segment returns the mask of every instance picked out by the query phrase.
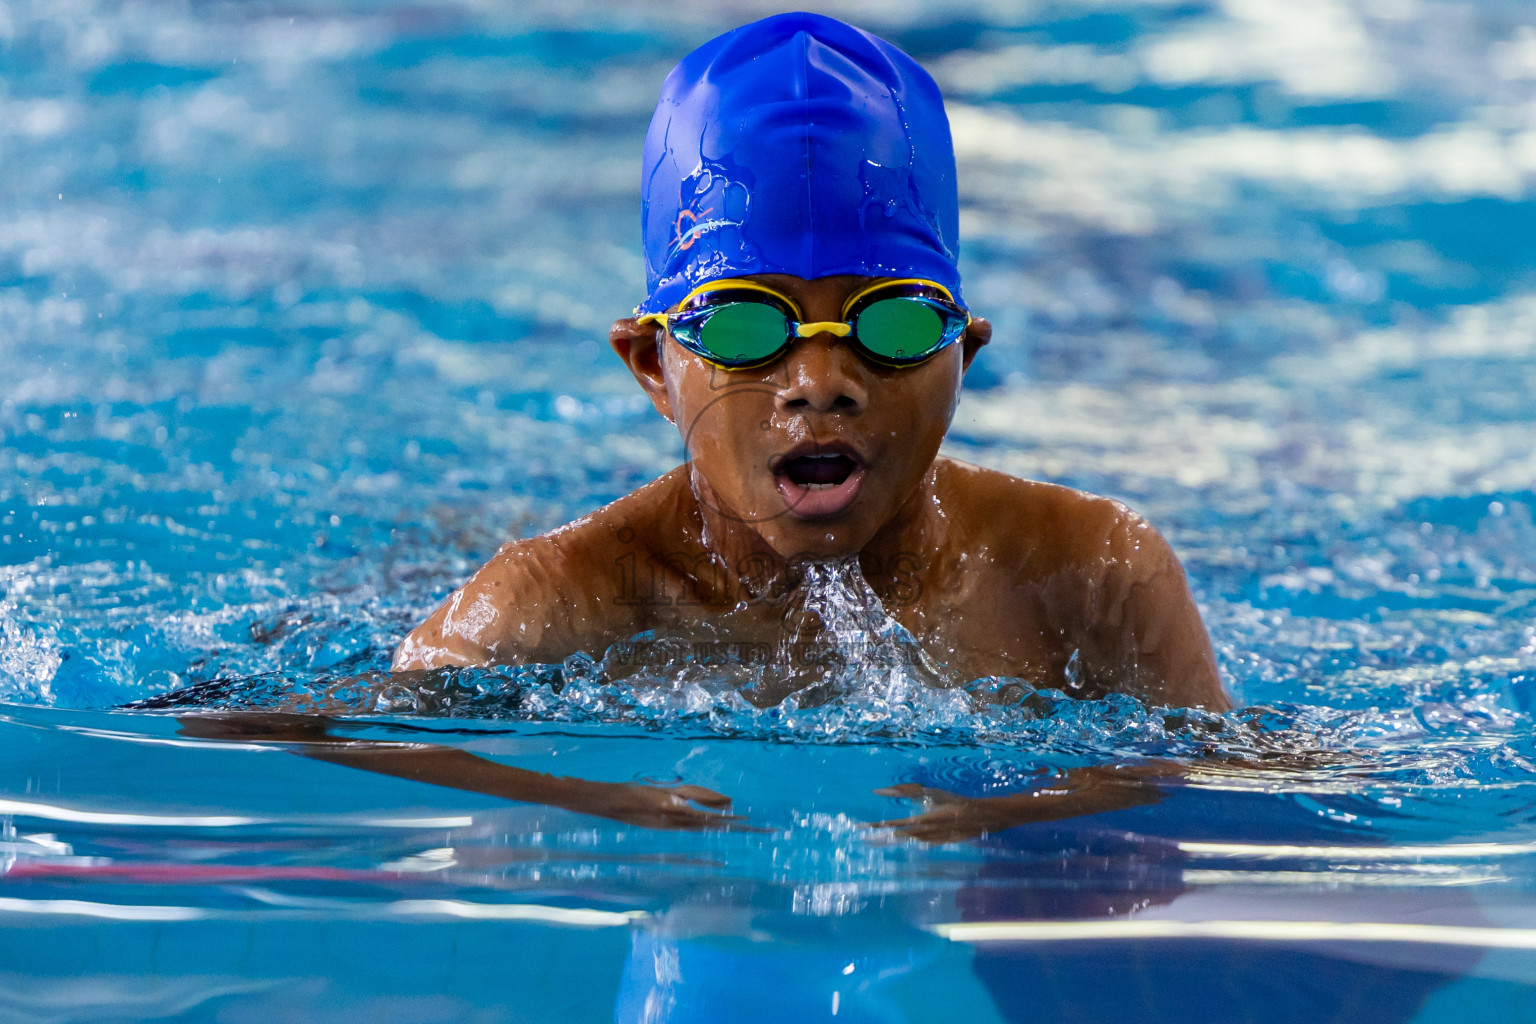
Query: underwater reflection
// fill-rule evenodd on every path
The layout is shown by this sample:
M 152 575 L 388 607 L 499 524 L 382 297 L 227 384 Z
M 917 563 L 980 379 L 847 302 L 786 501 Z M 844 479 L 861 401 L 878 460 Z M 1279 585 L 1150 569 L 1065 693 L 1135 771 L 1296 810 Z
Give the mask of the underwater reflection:
M 1017 830 L 1010 839 L 979 844 L 980 864 L 971 862 L 962 885 L 944 886 L 945 868 L 929 868 L 938 887 L 922 893 L 880 893 L 880 886 L 856 884 L 838 900 L 799 894 L 785 907 L 782 892 L 766 891 L 745 898 L 725 885 L 712 892 L 701 891 L 635 929 L 614 1012 L 618 1024 L 689 1024 L 707 1021 L 837 1021 L 898 1022 L 953 1019 L 989 1023 L 1022 1018 L 998 1015 L 977 952 L 944 936 L 937 922 L 1032 919 L 1102 919 L 1169 903 L 1186 891 L 1180 877 L 1185 855 L 1172 843 L 1096 829 Z
M 1530 967 L 1529 947 L 1509 947 L 1522 961 L 1482 959 L 1532 919 L 1506 878 L 1495 910 L 1458 864 L 1489 855 L 1484 845 L 1393 847 L 1374 823 L 1346 830 L 1281 792 L 1211 795 L 1159 774 L 1173 759 L 1140 761 L 1141 776 L 1087 770 L 1075 790 L 1064 772 L 995 752 L 908 752 L 852 746 L 602 736 L 607 761 L 583 760 L 577 784 L 508 764 L 568 742 L 564 735 L 469 731 L 485 756 L 452 749 L 465 735 L 404 723 L 229 712 L 54 721 L 17 738 L 58 744 L 59 763 L 87 762 L 98 747 L 109 774 L 125 741 L 167 766 L 205 766 L 184 784 L 190 807 L 216 807 L 246 823 L 239 834 L 213 835 L 205 828 L 145 836 L 146 821 L 97 821 L 97 809 L 133 799 L 74 786 L 53 800 L 72 816 L 46 820 L 51 843 L 77 856 L 33 854 L 6 877 L 9 900 L 38 914 L 53 907 L 187 906 L 198 918 L 173 924 L 195 952 L 183 967 L 210 976 L 236 971 L 241 949 L 193 937 L 237 917 L 271 938 L 314 926 L 374 931 L 414 920 L 482 922 L 477 941 L 548 945 L 595 915 L 616 924 L 568 940 L 591 970 L 584 996 L 615 1021 L 823 1020 L 1012 1022 L 1045 1019 L 1114 1022 L 1175 1018 L 1199 1022 L 1330 1020 L 1341 999 L 1369 1009 L 1362 1019 L 1407 1023 L 1428 1000 Z M 591 782 L 645 766 L 670 766 L 692 757 L 680 775 L 735 796 L 743 821 L 689 799 L 686 819 L 649 810 L 625 819 L 662 832 L 549 824 L 549 816 L 477 810 L 449 835 L 361 836 L 336 831 L 348 814 L 314 825 L 261 810 L 262 796 L 316 783 L 332 765 L 358 768 L 353 783 L 410 779 L 447 787 L 427 801 L 446 805 L 452 789 L 514 800 L 553 795 L 578 813 L 605 813 L 690 789 Z M 954 833 L 994 814 L 981 834 L 949 845 L 859 823 L 880 817 L 869 790 L 892 777 Z M 338 791 L 394 818 L 423 794 L 343 787 Z M 1040 805 L 1065 816 L 1017 824 L 985 801 L 990 793 L 999 807 Z M 739 788 L 700 768 L 712 758 L 745 768 Z M 1518 876 L 1529 850 L 1510 847 L 1502 875 Z M 506 997 L 513 973 L 479 991 L 487 1001 Z M 581 794 L 606 785 L 625 792 L 582 805 Z M 841 785 L 808 788 L 809 765 Z M 254 791 L 228 791 L 235 763 Z M 298 756 L 259 759 L 246 752 L 276 749 Z M 547 846 L 529 841 L 530 828 L 550 833 Z M 463 964 L 444 939 L 443 963 Z
M 1355 933 L 1335 921 L 1453 920 L 1476 927 L 1488 924 L 1471 894 L 1347 893 L 1331 898 L 1315 891 L 1288 902 L 1255 902 L 1252 893 L 1205 892 L 1185 879 L 1190 855 L 1174 842 L 1106 829 L 1057 827 L 1015 830 L 975 846 L 985 861 L 972 865 L 962 885 L 943 896 L 869 898 L 845 912 L 797 915 L 760 897 L 754 906 L 726 887 L 704 892 L 635 929 L 615 1008 L 617 1024 L 693 1024 L 708 1021 L 857 1021 L 886 1024 L 919 1020 L 963 1020 L 977 1024 L 1009 1024 L 1050 1020 L 1097 1024 L 1173 1019 L 1199 1024 L 1336 1020 L 1341 1005 L 1357 1008 L 1358 1019 L 1387 1024 L 1414 1022 L 1428 1001 L 1478 967 L 1483 949 L 1385 938 L 1398 924 L 1364 924 Z M 1202 934 L 1211 915 L 1230 915 L 1245 941 Z M 1115 921 L 1144 924 L 1168 937 L 1118 936 Z M 975 938 L 991 924 L 1001 938 Z

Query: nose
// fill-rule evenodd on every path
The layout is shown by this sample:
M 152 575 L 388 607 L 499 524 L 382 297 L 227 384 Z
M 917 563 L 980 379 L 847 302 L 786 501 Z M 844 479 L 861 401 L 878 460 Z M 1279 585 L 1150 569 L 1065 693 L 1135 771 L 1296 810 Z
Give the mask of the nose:
M 824 332 L 795 342 L 786 356 L 787 385 L 778 393 L 777 404 L 781 409 L 795 411 L 838 412 L 854 414 L 864 411 L 868 401 L 868 388 L 862 363 L 851 347 L 828 333 Z

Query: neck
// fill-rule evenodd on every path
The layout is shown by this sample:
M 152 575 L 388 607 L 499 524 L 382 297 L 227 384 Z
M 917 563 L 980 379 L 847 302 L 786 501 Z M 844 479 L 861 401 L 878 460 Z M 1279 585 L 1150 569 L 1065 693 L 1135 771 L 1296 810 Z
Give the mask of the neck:
M 869 582 L 885 604 L 893 611 L 914 602 L 923 589 L 938 585 L 935 577 L 948 533 L 952 526 L 948 512 L 939 501 L 937 482 L 938 466 L 932 465 L 912 493 L 860 552 L 860 561 Z
M 703 477 L 694 472 L 690 463 L 687 470 L 689 487 L 686 493 L 692 506 L 686 519 L 691 525 L 690 538 L 710 558 L 724 586 L 717 593 L 721 603 L 741 607 L 793 587 L 796 583 L 794 567 L 771 547 L 751 524 L 730 512 Z

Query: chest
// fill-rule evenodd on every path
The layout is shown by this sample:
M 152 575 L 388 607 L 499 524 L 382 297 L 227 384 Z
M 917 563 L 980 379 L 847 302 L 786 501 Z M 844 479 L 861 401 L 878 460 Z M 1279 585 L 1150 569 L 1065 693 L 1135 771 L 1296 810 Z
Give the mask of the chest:
M 1020 582 L 1001 573 L 974 570 L 948 585 L 928 587 L 907 603 L 890 608 L 892 614 L 937 659 L 968 680 L 994 675 L 1021 678 L 1039 685 L 1058 687 L 1066 683 L 1069 662 L 1080 644 L 1082 613 L 1074 588 Z
M 871 570 L 868 579 L 852 579 L 821 593 L 792 592 L 767 595 L 728 592 L 698 572 L 677 572 L 673 565 L 620 565 L 624 598 L 611 609 L 626 620 L 612 632 L 626 637 L 646 630 L 705 643 L 757 645 L 771 651 L 796 643 L 815 647 L 827 617 L 840 618 L 842 629 L 862 622 L 873 630 L 886 613 L 904 627 L 935 660 L 966 681 L 987 676 L 1017 677 L 1045 686 L 1063 686 L 1068 664 L 1078 645 L 1075 625 L 1085 614 L 1078 588 L 1057 580 L 1020 583 L 1017 577 L 986 563 L 968 562 L 941 572 L 897 561 Z M 876 599 L 875 604 L 861 604 L 862 596 Z

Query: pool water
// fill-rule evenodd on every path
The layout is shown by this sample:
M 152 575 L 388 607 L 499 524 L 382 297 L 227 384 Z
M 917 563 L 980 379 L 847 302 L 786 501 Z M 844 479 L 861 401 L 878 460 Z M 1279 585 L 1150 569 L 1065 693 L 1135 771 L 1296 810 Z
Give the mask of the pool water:
M 502 1021 L 1533 1021 L 1536 1017 L 1536 248 L 1536 17 L 1522 1 L 1317 0 L 1285 5 L 1141 2 L 819 5 L 896 41 L 946 89 L 959 154 L 967 299 L 998 328 L 972 370 L 947 450 L 958 458 L 1119 497 L 1156 522 L 1183 558 L 1239 709 L 1223 716 L 1020 687 L 978 715 L 963 690 L 929 691 L 888 667 L 852 662 L 829 703 L 753 708 L 725 671 L 672 656 L 621 682 L 601 651 L 554 666 L 462 672 L 423 688 L 383 676 L 398 640 L 504 540 L 560 525 L 678 464 L 682 446 L 606 349 L 606 326 L 640 299 L 637 174 L 641 138 L 662 76 L 694 44 L 772 8 L 753 3 L 137 4 L 0 3 L 0 944 L 0 1021 L 255 1020 Z M 359 751 L 424 743 L 562 777 L 709 787 L 733 798 L 731 827 L 668 831 L 329 763 L 267 734 L 210 736 L 193 712 L 312 711 Z M 881 791 L 909 782 L 974 797 L 1020 792 L 1082 765 L 1163 758 L 1192 768 L 1137 806 L 942 843 L 871 825 L 918 809 Z M 1220 769 L 1226 754 L 1268 767 Z

